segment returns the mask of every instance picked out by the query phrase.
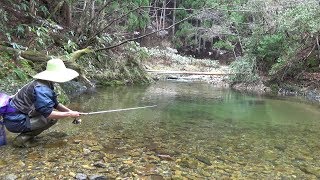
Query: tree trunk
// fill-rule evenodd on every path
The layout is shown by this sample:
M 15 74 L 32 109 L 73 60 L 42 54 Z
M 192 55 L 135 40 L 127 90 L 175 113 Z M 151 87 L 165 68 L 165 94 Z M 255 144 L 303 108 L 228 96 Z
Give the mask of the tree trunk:
M 64 16 L 65 22 L 67 27 L 71 27 L 72 21 L 72 4 L 68 2 L 64 2 L 63 8 L 64 10 Z
M 318 62 L 320 65 L 320 47 L 319 40 L 319 36 L 316 36 L 316 41 L 318 52 Z
M 29 4 L 30 2 L 30 14 L 34 16 L 36 16 L 36 7 L 35 9 L 36 0 L 30 0 Z
M 161 28 L 165 29 L 166 15 L 166 0 L 163 0 L 163 20 L 162 18 L 163 22 L 163 27 Z
M 158 29 L 162 29 L 163 18 L 164 14 L 163 16 L 164 9 L 159 10 L 161 11 L 159 19 L 159 24 L 158 27 L 159 25 Z M 158 34 L 159 35 L 162 33 L 159 31 Z M 164 8 L 164 5 L 163 6 Z
M 95 31 L 97 31 L 97 29 L 101 29 L 104 24 L 105 24 L 105 19 L 104 21 L 105 14 L 106 16 L 105 10 L 101 10 L 101 12 L 100 17 L 96 18 L 96 22 L 94 23 L 96 28 Z M 106 0 L 104 0 L 103 7 L 106 7 L 110 2 L 109 0 L 109 2 Z
M 82 9 L 81 12 L 82 10 L 81 17 L 79 19 L 79 27 L 77 29 L 77 34 L 78 32 L 80 37 L 86 33 L 84 27 L 86 26 L 87 22 L 87 11 L 88 1 L 90 0 L 84 0 Z
M 95 0 L 92 0 L 91 4 L 91 8 L 90 19 L 94 19 L 95 17 Z
M 174 4 L 173 9 L 174 7 L 173 12 L 173 19 L 172 17 L 173 24 L 172 22 L 173 26 L 175 24 L 176 18 L 176 9 L 175 11 L 176 5 L 176 0 L 173 0 Z M 172 28 L 172 41 L 174 39 L 175 31 L 175 26 L 174 26 Z
M 154 7 L 155 11 L 155 15 L 156 23 L 156 31 L 159 31 L 159 20 L 160 22 L 158 15 L 157 2 L 157 0 L 156 0 L 154 5 L 155 9 Z M 159 34 L 158 32 L 157 34 Z

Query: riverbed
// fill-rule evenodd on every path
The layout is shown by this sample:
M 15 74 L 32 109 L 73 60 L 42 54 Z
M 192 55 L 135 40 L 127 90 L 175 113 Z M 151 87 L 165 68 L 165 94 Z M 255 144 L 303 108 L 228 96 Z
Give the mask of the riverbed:
M 166 81 L 146 86 L 112 87 L 99 90 L 95 93 L 82 95 L 73 99 L 70 107 L 78 111 L 87 112 L 157 105 L 157 107 L 110 113 L 82 116 L 82 123 L 77 125 L 71 123 L 74 119 L 63 119 L 54 126 L 37 137 L 38 146 L 30 148 L 14 148 L 11 144 L 14 134 L 8 133 L 8 145 L 0 148 L 0 177 L 19 179 L 164 179 L 315 179 L 320 178 L 320 131 L 320 114 L 318 105 L 311 104 L 293 99 L 280 99 L 276 97 L 254 96 L 239 93 L 228 89 L 218 88 L 206 83 L 188 82 L 170 82 Z

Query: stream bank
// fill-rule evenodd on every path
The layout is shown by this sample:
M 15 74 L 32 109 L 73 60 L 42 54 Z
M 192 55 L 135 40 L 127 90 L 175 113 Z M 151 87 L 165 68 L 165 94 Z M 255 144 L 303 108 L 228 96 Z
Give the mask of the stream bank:
M 146 70 L 172 71 L 187 72 L 202 72 L 222 74 L 229 74 L 231 70 L 228 66 L 219 64 L 219 62 L 214 60 L 206 59 L 197 59 L 190 56 L 182 56 L 178 54 L 177 50 L 170 48 L 162 48 L 162 49 L 158 47 L 154 48 L 141 48 L 151 56 L 143 63 Z M 157 81 L 160 80 L 172 80 L 180 82 L 192 82 L 197 81 L 210 83 L 216 87 L 221 88 L 230 88 L 230 83 L 228 75 L 214 75 L 192 74 L 177 74 L 160 74 L 156 73 L 149 73 L 152 78 Z
M 293 96 L 312 103 L 320 103 L 320 91 L 318 86 L 309 86 L 297 85 L 300 83 L 289 83 L 281 85 L 267 85 L 266 80 L 262 79 L 256 82 L 250 83 L 233 83 L 231 79 L 230 75 L 194 75 L 172 74 L 163 74 L 149 73 L 154 80 L 168 80 L 180 82 L 192 82 L 196 81 L 205 82 L 219 88 L 232 89 L 241 92 L 262 95 L 280 96 L 284 97 Z M 217 73 L 228 73 L 232 72 L 231 68 L 226 65 L 221 65 L 217 60 L 201 59 L 197 59 L 190 56 L 182 56 L 178 54 L 177 50 L 170 48 L 161 48 L 158 47 L 154 48 L 141 48 L 151 56 L 147 60 L 143 62 L 146 70 L 188 71 L 210 72 Z M 315 81 L 308 80 L 309 84 L 314 84 Z

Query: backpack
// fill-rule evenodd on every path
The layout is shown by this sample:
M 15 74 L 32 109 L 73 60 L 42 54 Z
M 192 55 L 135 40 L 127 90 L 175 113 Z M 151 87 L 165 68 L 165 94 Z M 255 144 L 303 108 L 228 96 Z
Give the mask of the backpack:
M 15 109 L 12 108 L 8 106 L 11 98 L 10 96 L 4 93 L 0 93 L 0 146 L 5 145 L 6 143 L 6 133 L 3 121 L 1 121 L 1 116 L 2 116 L 7 113 L 10 113 L 15 112 Z
M 0 91 L 0 116 L 2 116 L 7 113 L 10 113 L 15 112 L 15 109 L 12 108 L 8 106 L 9 104 L 9 102 L 11 98 L 12 97 L 4 93 L 1 93 Z

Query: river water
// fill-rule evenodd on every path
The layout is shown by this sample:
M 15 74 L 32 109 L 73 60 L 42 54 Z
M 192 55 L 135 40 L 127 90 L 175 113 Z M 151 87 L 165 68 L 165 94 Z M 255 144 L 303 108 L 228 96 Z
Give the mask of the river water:
M 74 109 L 85 112 L 153 105 L 157 107 L 136 110 L 84 116 L 80 125 L 71 124 L 72 119 L 65 119 L 60 121 L 53 127 L 43 133 L 37 138 L 38 146 L 26 149 L 14 148 L 10 143 L 15 136 L 8 134 L 9 145 L 0 148 L 0 177 L 15 177 L 19 179 L 71 179 L 75 176 L 79 179 L 89 178 L 94 179 L 104 178 L 115 179 L 315 179 L 320 178 L 320 122 L 318 106 L 291 99 L 268 98 L 246 95 L 228 90 L 215 88 L 208 84 L 198 83 L 159 82 L 150 86 L 112 87 L 99 91 L 94 94 L 88 94 L 74 99 L 70 106 Z

